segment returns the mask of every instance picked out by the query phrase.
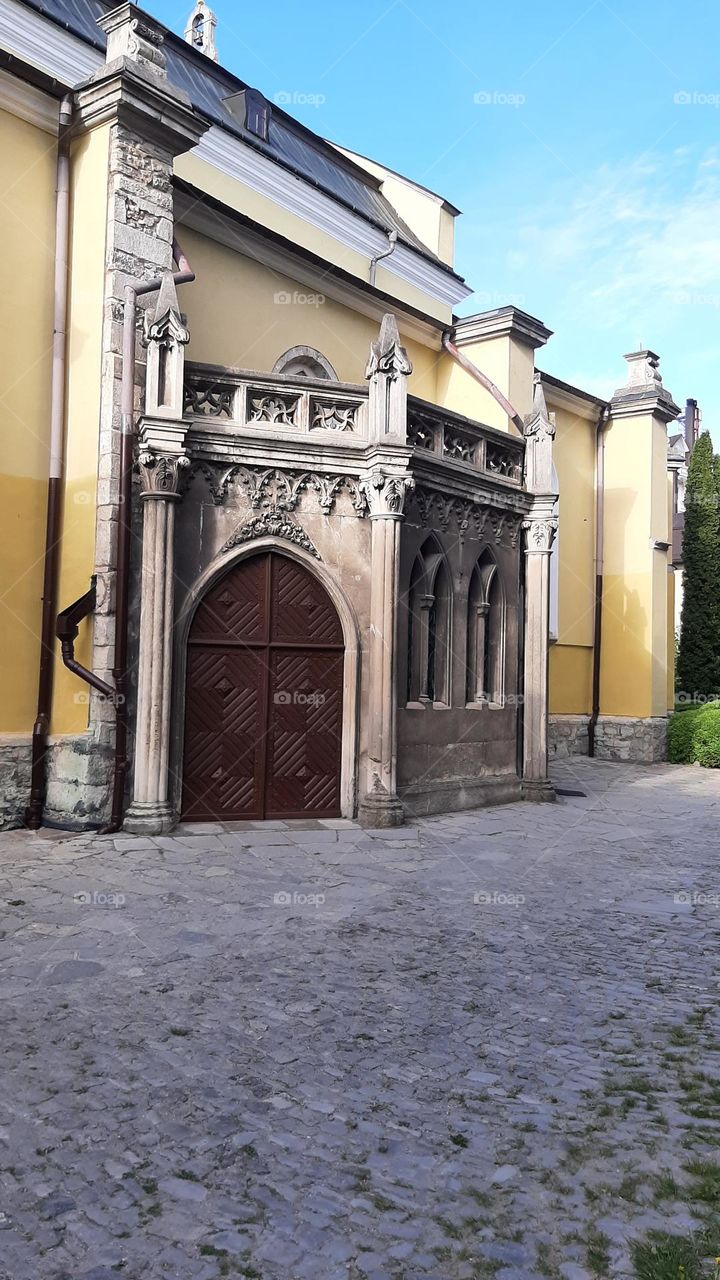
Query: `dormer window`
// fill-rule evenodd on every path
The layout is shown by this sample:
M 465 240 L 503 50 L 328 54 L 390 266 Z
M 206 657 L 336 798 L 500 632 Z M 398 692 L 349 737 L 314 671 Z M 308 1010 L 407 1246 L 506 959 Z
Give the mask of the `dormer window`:
M 270 105 L 266 98 L 257 90 L 251 88 L 247 88 L 237 93 L 232 95 L 224 100 L 225 104 L 233 116 L 245 130 L 264 141 L 268 141 L 268 135 L 270 116 Z

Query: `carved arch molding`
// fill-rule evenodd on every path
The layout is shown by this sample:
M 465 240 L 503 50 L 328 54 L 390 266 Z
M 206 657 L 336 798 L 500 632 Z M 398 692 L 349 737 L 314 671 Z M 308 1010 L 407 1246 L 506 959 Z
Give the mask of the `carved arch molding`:
M 521 514 L 468 499 L 448 495 L 419 486 L 414 492 L 409 502 L 409 517 L 411 522 L 429 530 L 438 529 L 444 533 L 453 527 L 462 545 L 467 537 L 481 541 L 494 541 L 495 546 L 507 541 L 515 550 L 519 545 L 524 518 Z
M 196 476 L 204 479 L 213 503 L 220 506 L 226 501 L 232 485 L 237 485 L 244 491 L 251 508 L 258 513 L 239 529 L 227 545 L 234 546 L 253 537 L 272 535 L 294 542 L 319 559 L 318 552 L 300 526 L 288 517 L 295 510 L 304 492 L 317 493 L 319 509 L 326 515 L 331 513 L 340 494 L 347 493 L 358 517 L 365 517 L 373 508 L 373 482 L 346 474 L 326 475 L 312 471 L 256 467 L 194 460 L 184 478 L 186 488 Z M 424 528 L 445 531 L 453 527 L 462 545 L 466 537 L 519 547 L 524 517 L 516 512 L 422 487 L 412 490 L 412 481 L 407 477 L 410 503 L 409 520 Z
M 194 461 L 189 469 L 187 479 L 188 484 L 197 476 L 204 478 L 214 505 L 222 505 L 227 498 L 232 484 L 238 484 L 244 491 L 252 507 L 256 509 L 269 508 L 287 512 L 295 510 L 304 491 L 313 491 L 317 494 L 320 508 L 324 514 L 330 514 L 341 491 L 348 493 L 358 517 L 367 513 L 367 498 L 360 479 L 347 475 L 324 475 L 313 471 L 291 470 L 245 466 L 240 464 L 225 465 L 211 464 L 204 461 Z

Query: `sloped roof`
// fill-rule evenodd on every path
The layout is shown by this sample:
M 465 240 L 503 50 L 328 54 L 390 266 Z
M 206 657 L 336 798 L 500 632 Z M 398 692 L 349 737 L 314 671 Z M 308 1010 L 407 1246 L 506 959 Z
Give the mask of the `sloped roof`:
M 243 129 L 227 104 L 227 99 L 250 86 L 196 50 L 159 22 L 166 34 L 165 48 L 169 78 L 176 87 L 186 92 L 195 108 L 213 122 L 333 197 L 380 229 L 397 232 L 400 241 L 457 279 L 462 279 L 419 239 L 383 195 L 377 179 L 337 151 L 333 146 L 291 117 L 272 102 L 268 141 L 264 142 Z M 117 5 L 104 0 L 23 0 L 28 6 L 104 53 L 106 36 L 95 23 Z

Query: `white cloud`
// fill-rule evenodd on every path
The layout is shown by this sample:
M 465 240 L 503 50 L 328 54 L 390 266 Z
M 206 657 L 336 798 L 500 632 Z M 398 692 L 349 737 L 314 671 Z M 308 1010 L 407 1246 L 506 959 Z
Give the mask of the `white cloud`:
M 646 326 L 660 307 L 720 305 L 720 180 L 715 153 L 706 153 L 700 160 L 677 154 L 664 164 L 648 155 L 623 165 L 601 167 L 574 193 L 556 191 L 552 205 L 534 207 L 532 219 L 518 227 L 518 240 L 525 262 L 537 261 L 544 276 L 551 272 L 572 311 L 583 311 L 593 325 L 615 326 L 621 314 L 623 324 Z

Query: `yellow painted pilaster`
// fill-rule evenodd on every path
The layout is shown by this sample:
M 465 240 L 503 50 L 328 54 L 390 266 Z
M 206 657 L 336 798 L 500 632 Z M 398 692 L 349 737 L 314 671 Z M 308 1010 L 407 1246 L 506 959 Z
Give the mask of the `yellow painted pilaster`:
M 605 523 L 602 657 L 601 662 L 601 715 L 655 718 L 666 715 L 670 665 L 668 626 L 668 552 L 665 545 L 671 541 L 668 514 L 666 469 L 667 449 L 667 422 L 679 412 L 657 375 L 657 357 L 643 352 L 627 357 L 631 365 L 629 384 L 614 396 L 605 437 Z

